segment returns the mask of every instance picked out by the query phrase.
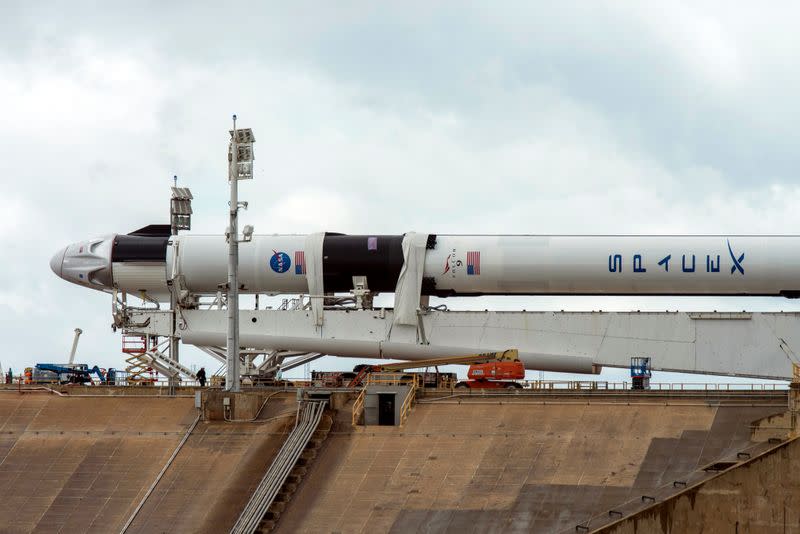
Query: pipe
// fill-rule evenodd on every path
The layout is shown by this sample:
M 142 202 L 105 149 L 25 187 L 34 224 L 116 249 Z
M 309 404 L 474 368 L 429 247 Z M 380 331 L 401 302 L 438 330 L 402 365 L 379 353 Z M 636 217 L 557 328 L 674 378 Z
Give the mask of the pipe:
M 284 393 L 288 390 L 278 390 L 268 395 L 263 402 L 254 417 L 250 419 L 229 419 L 223 414 L 225 421 L 235 423 L 240 423 L 253 422 L 257 420 L 266 404 L 272 397 L 281 393 Z M 282 416 L 280 415 L 269 419 L 274 419 Z M 295 412 L 292 409 L 291 412 Z
M 134 511 L 120 531 L 120 534 L 124 534 L 130 526 L 161 479 L 186 442 L 199 421 L 201 416 L 199 413 L 196 418 L 187 431 L 181 441 L 163 467 Z
M 231 534 L 249 534 L 255 531 L 296 463 L 319 424 L 326 402 L 305 402 L 299 420 L 259 484 L 254 493 L 235 524 L 230 530 Z

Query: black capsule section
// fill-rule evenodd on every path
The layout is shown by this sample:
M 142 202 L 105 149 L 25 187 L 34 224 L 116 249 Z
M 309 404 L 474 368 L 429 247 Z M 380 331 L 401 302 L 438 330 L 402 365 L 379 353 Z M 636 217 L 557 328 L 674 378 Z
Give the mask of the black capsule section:
M 166 249 L 169 236 L 151 236 L 117 235 L 114 240 L 114 245 L 112 251 L 112 262 L 166 262 Z
M 325 292 L 346 292 L 353 288 L 352 276 L 366 276 L 369 289 L 374 292 L 394 292 L 398 277 L 403 264 L 402 235 L 348 235 L 326 234 L 323 243 L 323 266 L 324 286 Z

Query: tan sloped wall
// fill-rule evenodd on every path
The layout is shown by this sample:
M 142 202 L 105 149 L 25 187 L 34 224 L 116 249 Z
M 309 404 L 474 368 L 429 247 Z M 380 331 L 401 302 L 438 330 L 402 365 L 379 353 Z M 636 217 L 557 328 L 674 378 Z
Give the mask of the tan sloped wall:
M 598 531 L 604 534 L 676 533 L 800 533 L 800 441 L 795 439 L 771 451 L 702 484 L 631 517 Z

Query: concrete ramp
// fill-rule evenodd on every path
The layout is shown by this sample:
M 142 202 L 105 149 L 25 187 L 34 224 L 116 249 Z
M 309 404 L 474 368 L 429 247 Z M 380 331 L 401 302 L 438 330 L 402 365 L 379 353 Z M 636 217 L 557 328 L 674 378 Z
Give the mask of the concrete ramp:
M 751 421 L 785 410 L 785 396 L 782 403 L 728 406 L 714 405 L 700 399 L 671 399 L 667 402 L 528 402 L 508 396 L 494 399 L 466 399 L 417 404 L 405 428 L 373 427 L 330 434 L 327 443 L 278 523 L 278 532 L 322 532 L 361 533 L 386 532 L 542 532 L 575 531 L 575 526 L 590 517 L 643 494 L 721 456 L 751 445 Z
M 661 533 L 744 532 L 800 533 L 800 509 L 797 505 L 800 487 L 797 474 L 800 467 L 800 440 L 795 438 L 777 445 L 746 461 L 730 468 L 710 479 L 691 486 L 671 497 L 596 531 L 605 534 L 635 534 L 639 532 Z
M 295 420 L 296 402 L 294 392 L 270 398 L 257 421 L 235 423 L 223 421 L 199 422 L 128 530 L 129 534 L 159 532 L 213 533 L 228 532 L 235 523 L 285 439 Z
M 61 397 L 46 393 L 21 394 L 3 391 L 0 395 L 0 519 L 3 532 L 91 532 L 104 533 L 118 531 L 194 418 L 193 399 L 186 398 Z

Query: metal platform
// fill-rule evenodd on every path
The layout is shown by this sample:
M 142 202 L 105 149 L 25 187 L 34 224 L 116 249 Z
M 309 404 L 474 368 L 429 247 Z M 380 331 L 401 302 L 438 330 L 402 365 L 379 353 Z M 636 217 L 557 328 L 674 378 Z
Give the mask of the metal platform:
M 319 451 L 275 524 L 279 532 L 370 532 L 514 530 L 518 531 L 570 529 L 625 503 L 656 492 L 691 473 L 786 433 L 787 391 L 668 391 L 562 390 L 453 395 L 448 392 L 423 391 L 403 427 L 353 427 L 347 397 L 355 399 L 355 391 L 339 391 L 338 416 Z M 119 532 L 163 468 L 163 474 L 127 531 L 216 532 L 230 530 L 295 423 L 296 395 L 294 391 L 236 393 L 236 404 L 256 417 L 202 421 L 187 435 L 197 415 L 193 398 L 113 395 L 146 388 L 107 388 L 104 395 L 78 395 L 96 388 L 74 388 L 66 397 L 46 391 L 0 390 L 0 511 L 5 531 L 66 530 L 73 532 Z M 208 390 L 221 403 L 227 392 Z M 185 443 L 167 465 L 167 460 L 185 436 Z

